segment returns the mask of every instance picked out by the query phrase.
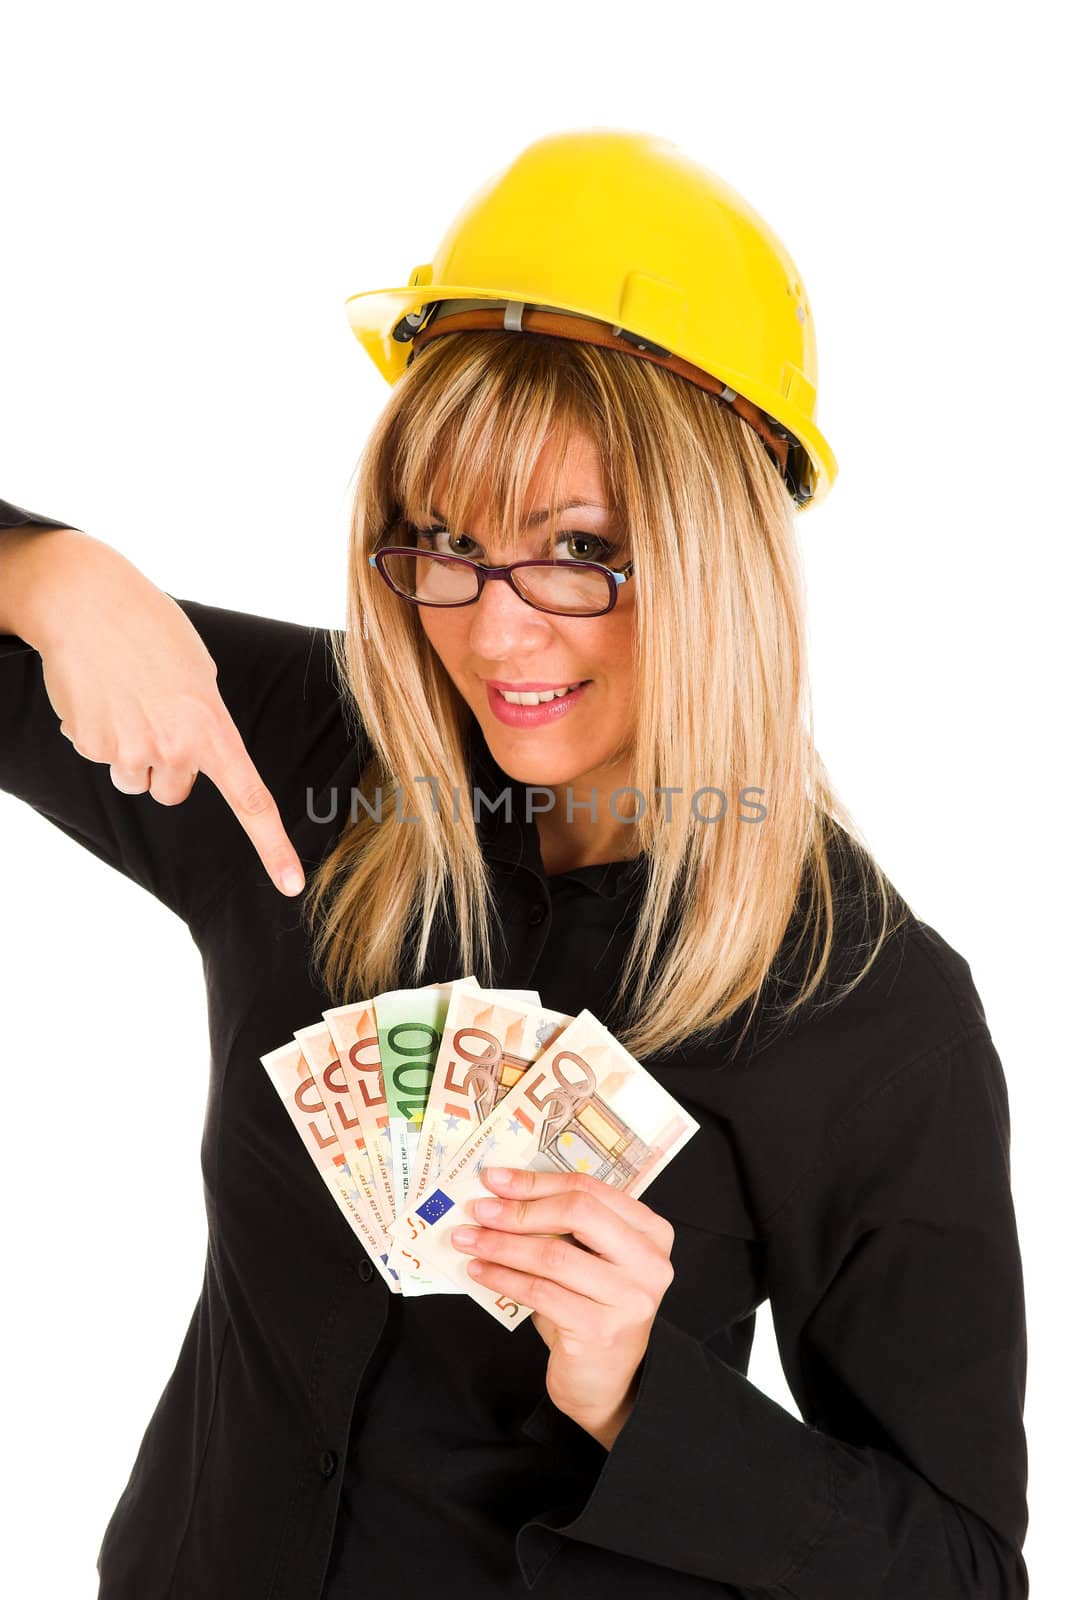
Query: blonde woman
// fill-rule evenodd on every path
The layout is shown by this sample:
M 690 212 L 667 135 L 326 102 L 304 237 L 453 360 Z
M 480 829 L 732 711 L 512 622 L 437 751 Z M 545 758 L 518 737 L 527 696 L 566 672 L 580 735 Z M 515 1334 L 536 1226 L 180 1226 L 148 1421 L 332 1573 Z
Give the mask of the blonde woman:
M 351 325 L 393 389 L 362 455 L 352 520 L 346 628 L 335 633 L 169 597 L 99 539 L 8 503 L 0 505 L 0 783 L 183 916 L 204 957 L 213 1056 L 203 1151 L 210 1241 L 202 1297 L 98 1556 L 103 1600 L 337 1600 L 350 1596 L 788 1596 L 792 1600 L 1020 1600 L 1026 1593 L 1025 1327 L 1003 1073 L 966 960 L 910 911 L 861 843 L 811 743 L 795 515 L 828 492 L 836 466 L 815 422 L 814 333 L 802 280 L 778 239 L 734 191 L 665 140 L 589 129 L 540 140 L 481 188 L 407 287 L 353 297 Z M 484 983 L 535 988 L 559 1011 L 593 1010 L 695 1116 L 701 1128 L 640 1201 L 580 1173 L 492 1173 L 462 1248 L 485 1282 L 535 1310 L 509 1337 L 468 1296 L 390 1297 L 307 1164 L 258 1057 L 329 1005 L 469 971 Z M 756 1310 L 767 1299 L 799 1421 L 746 1378 Z

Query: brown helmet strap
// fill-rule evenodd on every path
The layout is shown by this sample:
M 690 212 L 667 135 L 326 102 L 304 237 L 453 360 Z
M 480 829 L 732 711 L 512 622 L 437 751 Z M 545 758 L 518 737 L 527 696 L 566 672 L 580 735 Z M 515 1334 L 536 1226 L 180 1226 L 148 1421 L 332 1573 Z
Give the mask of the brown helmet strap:
M 790 444 L 799 444 L 763 411 L 721 381 L 695 365 L 632 333 L 580 315 L 531 307 L 521 302 L 509 302 L 498 307 L 480 306 L 471 310 L 450 310 L 448 301 L 438 301 L 428 320 L 412 336 L 408 328 L 403 331 L 413 346 L 409 363 L 429 341 L 441 335 L 470 330 L 509 330 L 560 337 L 613 349 L 645 359 L 674 372 L 727 404 L 753 428 L 772 454 L 783 477 L 788 477 Z

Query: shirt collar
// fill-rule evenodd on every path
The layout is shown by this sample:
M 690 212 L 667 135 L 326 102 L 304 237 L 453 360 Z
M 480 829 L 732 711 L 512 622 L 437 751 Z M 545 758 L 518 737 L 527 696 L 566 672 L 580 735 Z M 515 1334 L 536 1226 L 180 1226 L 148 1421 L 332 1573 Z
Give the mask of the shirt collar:
M 525 866 L 550 887 L 555 878 L 547 876 L 541 854 L 538 830 L 531 814 L 527 817 L 526 784 L 507 775 L 492 756 L 477 718 L 472 717 L 468 737 L 468 755 L 471 779 L 471 805 L 475 790 L 481 791 L 476 828 L 486 859 Z M 631 889 L 643 875 L 647 866 L 647 854 L 643 852 L 634 858 L 575 868 L 557 876 L 575 880 L 604 898 L 617 898 Z M 505 801 L 492 810 L 494 803 L 508 791 L 510 795 L 510 820 Z

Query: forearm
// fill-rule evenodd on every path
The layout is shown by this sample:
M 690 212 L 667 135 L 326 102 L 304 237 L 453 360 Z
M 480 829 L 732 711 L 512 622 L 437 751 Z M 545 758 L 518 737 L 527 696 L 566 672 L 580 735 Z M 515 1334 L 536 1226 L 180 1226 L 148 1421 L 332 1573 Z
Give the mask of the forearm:
M 42 618 L 40 614 L 45 608 L 49 565 L 54 572 L 57 557 L 62 561 L 71 541 L 87 537 L 69 529 L 58 530 L 34 525 L 0 528 L 0 634 L 14 635 L 25 639 L 37 648 Z
M 84 577 L 89 570 L 129 568 L 130 564 L 117 550 L 79 530 L 27 524 L 13 527 L 0 527 L 0 633 L 21 637 L 40 652 L 62 627 L 71 607 L 75 607 Z
M 885 1451 L 836 1440 L 795 1418 L 664 1317 L 658 1320 L 635 1406 L 609 1446 L 609 1464 L 579 1515 L 568 1522 L 536 1517 L 519 1529 L 517 1551 L 524 1570 L 533 1575 L 562 1541 L 577 1540 L 717 1585 L 730 1583 L 733 1592 L 794 1600 L 905 1600 L 921 1595 L 943 1600 L 1023 1600 L 1029 1589 L 1017 1544 Z

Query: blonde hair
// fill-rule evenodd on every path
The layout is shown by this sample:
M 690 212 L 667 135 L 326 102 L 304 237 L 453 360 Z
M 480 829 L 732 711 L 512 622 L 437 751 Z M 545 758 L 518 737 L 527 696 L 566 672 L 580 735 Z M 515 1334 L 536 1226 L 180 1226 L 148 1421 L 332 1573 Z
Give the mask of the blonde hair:
M 339 676 L 373 748 L 358 787 L 365 794 L 382 785 L 382 817 L 352 820 L 310 878 L 305 905 L 315 962 L 338 1004 L 398 986 L 407 941 L 412 940 L 417 983 L 453 976 L 424 971 L 433 918 L 448 915 L 456 931 L 461 970 L 492 986 L 500 916 L 470 807 L 434 806 L 420 775 L 438 774 L 443 794 L 470 792 L 466 745 L 472 714 L 427 641 L 416 608 L 389 592 L 366 560 L 385 531 L 407 517 L 428 522 L 435 481 L 448 460 L 449 525 L 465 527 L 481 494 L 502 548 L 517 552 L 532 476 L 548 441 L 557 446 L 556 479 L 576 430 L 592 437 L 600 451 L 605 488 L 626 529 L 626 554 L 635 562 L 635 698 L 641 712 L 633 736 L 630 783 L 648 799 L 632 828 L 649 864 L 637 921 L 606 1022 L 638 1059 L 708 1032 L 780 989 L 776 963 L 792 924 L 803 972 L 780 1016 L 784 1020 L 812 999 L 826 975 L 842 896 L 855 904 L 854 874 L 834 872 L 834 840 L 862 866 L 859 900 L 869 929 L 873 909 L 881 922 L 867 959 L 836 998 L 861 981 L 887 936 L 894 893 L 832 790 L 811 736 L 802 579 L 788 493 L 768 452 L 751 427 L 707 393 L 664 368 L 617 351 L 540 335 L 468 330 L 431 341 L 395 385 L 358 463 L 351 529 L 346 628 L 331 635 Z M 666 811 L 669 785 L 687 798 L 711 783 L 726 793 L 728 809 L 714 825 Z M 734 799 L 746 785 L 760 789 L 765 821 L 743 820 Z M 408 813 L 421 815 L 421 825 L 401 824 L 394 808 L 398 784 Z

